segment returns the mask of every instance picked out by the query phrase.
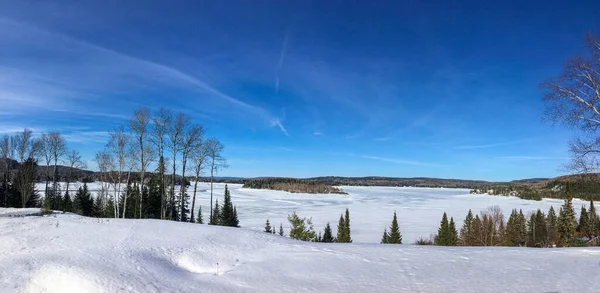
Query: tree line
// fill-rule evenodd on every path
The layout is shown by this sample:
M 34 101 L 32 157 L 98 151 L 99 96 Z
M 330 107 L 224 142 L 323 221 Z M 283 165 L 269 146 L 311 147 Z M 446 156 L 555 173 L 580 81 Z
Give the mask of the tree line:
M 189 222 L 197 222 L 198 215 L 194 214 L 197 203 L 198 182 L 205 173 L 210 177 L 210 219 L 215 218 L 213 214 L 220 209 L 213 206 L 213 180 L 218 171 L 228 166 L 222 154 L 224 146 L 217 138 L 204 138 L 205 131 L 203 125 L 191 123 L 191 116 L 181 113 L 175 113 L 165 108 L 160 108 L 152 114 L 148 108 L 136 109 L 126 124 L 118 126 L 109 131 L 109 139 L 103 149 L 95 153 L 94 160 L 98 166 L 100 185 L 100 189 L 94 200 L 94 204 L 103 216 L 118 218 L 153 218 Z M 29 128 L 12 135 L 4 135 L 0 141 L 0 207 L 43 207 L 46 211 L 70 209 L 64 204 L 71 201 L 70 188 L 73 178 L 72 171 L 86 166 L 78 150 L 69 150 L 64 137 L 57 131 L 35 135 Z M 45 173 L 45 186 L 43 191 L 43 201 L 35 187 L 36 169 L 39 164 L 43 164 Z M 66 177 L 63 189 L 58 181 L 57 170 L 60 163 L 66 165 L 71 172 Z M 11 172 L 13 159 L 18 165 L 16 172 Z M 191 172 L 190 180 L 185 180 Z M 189 182 L 193 180 L 193 187 Z

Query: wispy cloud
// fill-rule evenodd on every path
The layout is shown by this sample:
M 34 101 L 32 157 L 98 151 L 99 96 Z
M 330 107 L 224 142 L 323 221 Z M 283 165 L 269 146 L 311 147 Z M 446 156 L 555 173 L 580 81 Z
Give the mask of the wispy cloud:
M 324 136 L 324 134 L 322 132 L 316 131 L 312 133 L 314 134 L 312 135 L 319 136 Z
M 379 161 L 405 165 L 422 166 L 429 166 L 431 167 L 436 166 L 440 166 L 438 165 L 425 162 L 407 160 L 399 159 L 389 158 L 374 156 L 360 156 L 365 159 L 375 160 Z
M 379 137 L 374 139 L 374 141 L 387 141 L 393 138 L 391 136 L 387 136 L 385 137 Z
M 66 133 L 62 135 L 68 142 L 73 143 L 80 143 L 84 144 L 89 143 L 105 143 L 109 137 L 109 133 L 106 131 L 74 131 L 76 132 Z
M 531 139 L 527 139 L 523 140 L 519 140 L 503 142 L 494 143 L 477 145 L 468 145 L 458 146 L 454 148 L 456 149 L 473 149 L 490 148 L 502 146 L 518 144 L 527 142 L 533 140 Z
M 287 51 L 287 47 L 289 35 L 289 29 L 286 29 L 284 34 L 284 38 L 282 44 L 276 72 L 275 90 L 275 94 L 279 94 L 279 90 L 280 78 L 281 70 L 283 66 Z
M 497 159 L 516 160 L 564 160 L 569 158 L 567 157 L 561 157 L 541 156 L 498 156 Z
M 58 32 L 49 30 L 8 19 L 0 18 L 0 46 L 11 46 L 10 52 L 18 52 L 21 47 L 30 50 L 38 48 L 46 54 L 59 57 L 68 56 L 72 62 L 55 63 L 54 58 L 26 60 L 20 63 L 16 63 L 19 58 L 5 59 L 13 63 L 5 66 L 13 72 L 23 71 L 16 81 L 12 74 L 0 70 L 0 81 L 10 80 L 11 87 L 7 90 L 4 88 L 0 94 L 1 102 L 9 102 L 16 109 L 15 104 L 21 104 L 20 110 L 43 106 L 46 108 L 58 106 L 53 102 L 69 97 L 82 99 L 83 93 L 96 92 L 103 93 L 121 88 L 139 86 L 142 81 L 143 87 L 161 85 L 187 88 L 208 94 L 217 99 L 204 99 L 210 102 L 220 101 L 265 121 L 272 127 L 278 127 L 284 134 L 289 135 L 279 118 L 262 108 L 225 93 L 203 80 L 173 67 L 137 56 L 130 55 Z M 69 110 L 69 103 L 63 103 L 59 108 Z M 224 107 L 203 107 L 203 110 L 211 111 L 211 108 L 222 109 Z M 59 76 L 60 80 L 55 80 L 46 76 Z M 194 100 L 190 105 L 195 107 L 198 103 Z M 93 79 L 82 78 L 82 76 L 93 76 Z M 42 79 L 43 83 L 35 82 Z

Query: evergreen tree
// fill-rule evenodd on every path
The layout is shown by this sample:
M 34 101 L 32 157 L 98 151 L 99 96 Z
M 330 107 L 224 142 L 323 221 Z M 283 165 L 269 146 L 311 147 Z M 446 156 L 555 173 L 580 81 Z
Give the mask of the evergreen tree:
M 509 246 L 517 246 L 521 244 L 520 221 L 519 213 L 514 208 L 507 222 L 506 229 L 504 236 L 504 242 L 503 240 L 504 245 Z
M 330 226 L 329 221 L 325 226 L 323 234 L 322 242 L 329 243 L 335 242 L 332 234 L 332 230 Z
M 79 214 L 87 217 L 92 216 L 93 208 L 93 201 L 90 194 L 86 182 L 84 185 L 78 189 L 75 197 L 74 204 L 75 212 Z
M 473 246 L 482 246 L 483 242 L 482 238 L 484 237 L 483 234 L 483 225 L 479 215 L 475 215 L 475 218 L 473 224 L 473 233 L 474 241 Z
M 519 244 L 525 244 L 527 237 L 527 221 L 525 216 L 522 211 L 522 209 L 519 210 L 517 225 L 518 225 L 519 236 L 520 234 Z
M 600 220 L 596 211 L 593 200 L 591 200 L 590 203 L 590 208 L 588 214 L 589 219 L 588 220 L 588 229 L 589 229 L 587 233 L 592 237 L 600 235 L 599 231 L 600 227 Z
M 301 218 L 294 212 L 288 216 L 288 220 L 291 226 L 290 233 L 290 238 L 293 239 L 305 241 L 314 241 L 316 237 L 316 233 L 315 233 L 313 224 L 312 223 L 312 219 Z
M 219 224 L 223 226 L 239 227 L 239 221 L 237 217 L 237 213 L 236 209 L 233 205 L 231 199 L 230 192 L 226 184 L 225 189 L 224 202 L 221 208 L 219 216 L 220 217 Z
M 448 245 L 451 246 L 456 246 L 458 241 L 458 233 L 452 216 L 450 219 L 448 234 Z
M 548 243 L 548 239 L 547 226 L 546 217 L 543 212 L 539 209 L 538 210 L 536 214 L 536 242 L 537 246 L 542 247 L 546 247 Z
M 434 239 L 436 245 L 445 246 L 451 245 L 450 244 L 450 233 L 449 224 L 446 213 L 444 212 L 440 225 L 438 232 Z
M 264 232 L 268 233 L 272 233 L 272 228 L 270 224 L 269 219 L 267 219 L 266 222 L 265 228 Z
M 384 232 L 382 237 L 381 244 L 388 244 L 389 242 L 389 233 L 387 232 L 387 228 L 388 227 L 384 228 Z
M 576 227 L 576 231 L 586 235 L 587 231 L 589 231 L 588 223 L 589 219 L 589 217 L 587 211 L 587 210 L 584 205 L 581 208 L 580 216 L 577 228 Z
M 567 183 L 566 188 L 566 197 L 562 206 L 561 211 L 558 218 L 557 229 L 558 235 L 560 239 L 560 244 L 563 246 L 569 246 L 573 240 L 576 231 L 577 223 L 572 203 L 572 195 L 571 188 L 569 183 Z
M 392 223 L 390 227 L 390 231 L 387 238 L 389 244 L 402 244 L 402 237 L 397 220 L 396 212 L 394 212 Z
M 554 208 L 551 206 L 548 213 L 547 218 L 547 227 L 548 241 L 550 244 L 554 244 L 558 241 L 557 226 L 557 217 Z
M 461 245 L 467 246 L 471 246 L 475 245 L 476 241 L 474 233 L 474 224 L 475 219 L 474 218 L 471 210 L 470 209 L 463 223 L 463 225 L 460 231 L 460 239 Z
M 62 201 L 62 208 L 63 212 L 72 212 L 73 210 L 73 203 L 70 196 L 68 191 L 66 191 Z
M 345 235 L 345 220 L 343 214 L 339 216 L 341 217 L 340 218 L 337 227 L 337 233 L 336 242 L 341 243 L 345 243 L 345 239 L 347 239 L 347 237 Z
M 114 217 L 114 213 L 115 205 L 113 198 L 109 196 L 107 201 L 106 206 L 104 210 L 104 218 L 110 218 Z
M 350 224 L 350 219 L 349 212 L 348 208 L 346 208 L 345 217 L 345 222 L 344 220 L 345 228 L 345 234 L 347 238 L 345 240 L 347 241 L 344 243 L 350 243 L 352 242 Z
M 280 223 L 279 234 L 280 236 L 284 236 L 284 231 L 282 225 L 282 223 Z
M 221 217 L 220 216 L 220 210 L 221 210 L 217 199 L 212 213 L 212 217 L 209 223 L 211 225 L 219 225 Z
M 200 205 L 199 206 L 198 212 L 196 220 L 198 224 L 203 224 L 204 222 L 203 220 L 202 209 Z
M 101 199 L 98 197 L 95 201 L 92 197 L 91 199 L 92 203 L 92 216 L 95 217 L 100 218 L 104 217 L 104 207 Z

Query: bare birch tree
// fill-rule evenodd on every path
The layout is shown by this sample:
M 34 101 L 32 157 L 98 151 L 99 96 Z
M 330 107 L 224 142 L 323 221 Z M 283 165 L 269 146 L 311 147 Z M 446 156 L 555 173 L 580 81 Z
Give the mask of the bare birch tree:
M 35 187 L 33 183 L 35 176 L 35 168 L 36 156 L 38 153 L 40 142 L 32 138 L 32 131 L 28 129 L 24 129 L 23 132 L 19 132 L 13 136 L 13 145 L 16 150 L 18 159 L 21 165 L 21 169 L 18 173 L 16 186 L 21 195 L 22 207 L 25 208 L 29 200 L 35 191 Z
M 171 192 L 169 198 L 171 218 L 173 220 L 177 220 L 177 208 L 175 202 L 175 191 L 176 177 L 177 155 L 180 153 L 183 139 L 184 130 L 189 124 L 189 118 L 181 112 L 172 119 L 168 129 L 169 147 L 172 153 L 172 173 Z
M 198 183 L 206 162 L 207 156 L 207 149 L 205 143 L 199 143 L 192 152 L 192 158 L 194 163 L 195 171 L 195 176 L 193 196 L 191 210 L 190 222 L 195 222 L 194 215 L 196 198 L 197 190 Z
M 140 182 L 140 195 L 143 194 L 145 174 L 149 165 L 153 158 L 153 150 L 148 143 L 148 138 L 151 130 L 149 126 L 151 117 L 150 116 L 148 108 L 140 108 L 134 112 L 134 117 L 129 122 L 129 127 L 133 134 L 133 140 L 137 146 L 138 151 Z M 143 203 L 142 196 L 140 196 L 139 209 L 139 217 L 142 218 Z
M 46 133 L 42 133 L 42 134 L 39 139 L 40 145 L 39 143 L 40 150 L 39 148 L 39 152 L 41 156 L 44 161 L 46 168 L 45 173 L 46 177 L 45 180 L 45 184 L 44 195 L 47 196 L 48 194 L 48 189 L 50 178 L 50 165 L 52 161 L 52 154 L 51 150 L 50 143 L 48 136 Z
M 215 138 L 211 138 L 205 141 L 206 147 L 207 156 L 209 160 L 208 164 L 209 164 L 211 180 L 210 183 L 210 211 L 210 219 L 213 219 L 213 187 L 214 175 L 221 169 L 227 167 L 226 161 L 224 157 L 222 157 L 222 153 L 224 146 L 220 141 Z
M 165 172 L 166 160 L 164 156 L 165 144 L 165 136 L 168 132 L 172 117 L 171 112 L 162 106 L 152 117 L 153 123 L 153 131 L 151 137 L 152 142 L 156 148 L 158 160 L 158 172 L 160 175 L 161 209 L 161 219 L 166 219 L 166 191 Z
M 193 126 L 185 128 L 183 132 L 181 152 L 182 154 L 182 179 L 183 181 L 180 190 L 180 221 L 187 221 L 185 210 L 186 193 L 187 187 L 185 173 L 186 175 L 186 168 L 187 162 L 190 157 L 192 153 L 198 146 L 202 144 L 202 138 L 204 131 L 203 127 L 200 125 L 193 125 Z M 189 117 L 186 119 L 189 120 Z
M 67 176 L 66 193 L 70 192 L 69 191 L 70 184 L 73 178 L 73 171 L 76 169 L 82 169 L 86 168 L 86 165 L 82 158 L 80 154 L 77 150 L 73 150 L 67 154 L 65 162 L 69 168 Z
M 57 189 L 57 172 L 58 162 L 61 158 L 65 156 L 67 151 L 66 142 L 60 133 L 56 131 L 53 131 L 48 134 L 47 138 L 48 142 L 48 146 L 50 149 L 52 159 L 54 164 L 53 171 L 53 179 L 52 177 L 53 184 L 53 188 L 54 204 L 56 207 Z
M 101 194 L 106 195 L 109 188 L 108 183 L 109 185 L 109 174 L 114 168 L 113 158 L 109 152 L 105 150 L 95 153 L 95 160 L 98 166 L 98 169 L 100 173 L 101 179 Z M 114 205 L 113 210 L 114 214 L 114 218 L 118 218 L 119 213 L 118 206 L 118 198 L 116 197 L 116 193 L 114 193 L 113 196 Z
M 584 173 L 600 171 L 600 137 L 596 134 L 600 128 L 600 42 L 593 35 L 588 35 L 585 42 L 587 51 L 585 55 L 577 55 L 567 61 L 563 73 L 557 77 L 546 80 L 541 85 L 545 92 L 544 98 L 545 106 L 545 119 L 551 122 L 564 124 L 580 131 L 581 136 L 574 139 L 570 146 L 571 163 L 566 167 L 573 171 Z
M 109 140 L 106 146 L 108 150 L 115 159 L 116 170 L 115 168 L 114 172 L 116 172 L 115 180 L 112 182 L 115 195 L 115 198 L 121 198 L 123 175 L 124 170 L 126 167 L 127 151 L 132 138 L 127 134 L 123 126 L 120 126 L 109 132 Z M 126 203 L 122 209 L 125 210 Z M 118 201 L 114 204 L 118 206 Z M 125 212 L 123 210 L 123 218 Z M 117 213 L 119 210 L 117 207 Z

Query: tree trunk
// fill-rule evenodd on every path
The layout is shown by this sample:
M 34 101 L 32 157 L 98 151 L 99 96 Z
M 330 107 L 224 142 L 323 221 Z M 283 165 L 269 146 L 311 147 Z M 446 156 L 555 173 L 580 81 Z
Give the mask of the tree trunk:
M 122 218 L 125 218 L 126 213 L 126 209 L 127 205 L 126 205 L 128 194 L 127 196 L 127 192 L 124 197 L 124 201 L 123 208 Z M 130 179 L 131 171 L 131 170 L 128 171 L 127 184 L 126 186 L 128 187 L 130 183 Z
M 185 210 L 184 209 L 184 198 L 187 187 L 185 176 L 186 167 L 187 159 L 185 158 L 185 154 L 182 163 L 182 184 L 180 188 L 180 208 L 181 212 L 180 217 L 180 221 L 183 221 L 184 217 Z
M 196 172 L 194 188 L 192 203 L 191 210 L 190 222 L 193 223 L 194 221 L 194 211 L 196 198 L 197 188 L 199 177 L 199 167 Z
M 56 156 L 54 161 L 53 176 L 53 204 L 56 208 L 57 194 L 56 180 L 57 164 L 57 158 Z
M 212 223 L 213 215 L 213 184 L 214 166 L 214 159 L 213 159 L 211 167 L 211 179 L 210 186 L 211 190 L 210 199 L 210 220 Z

